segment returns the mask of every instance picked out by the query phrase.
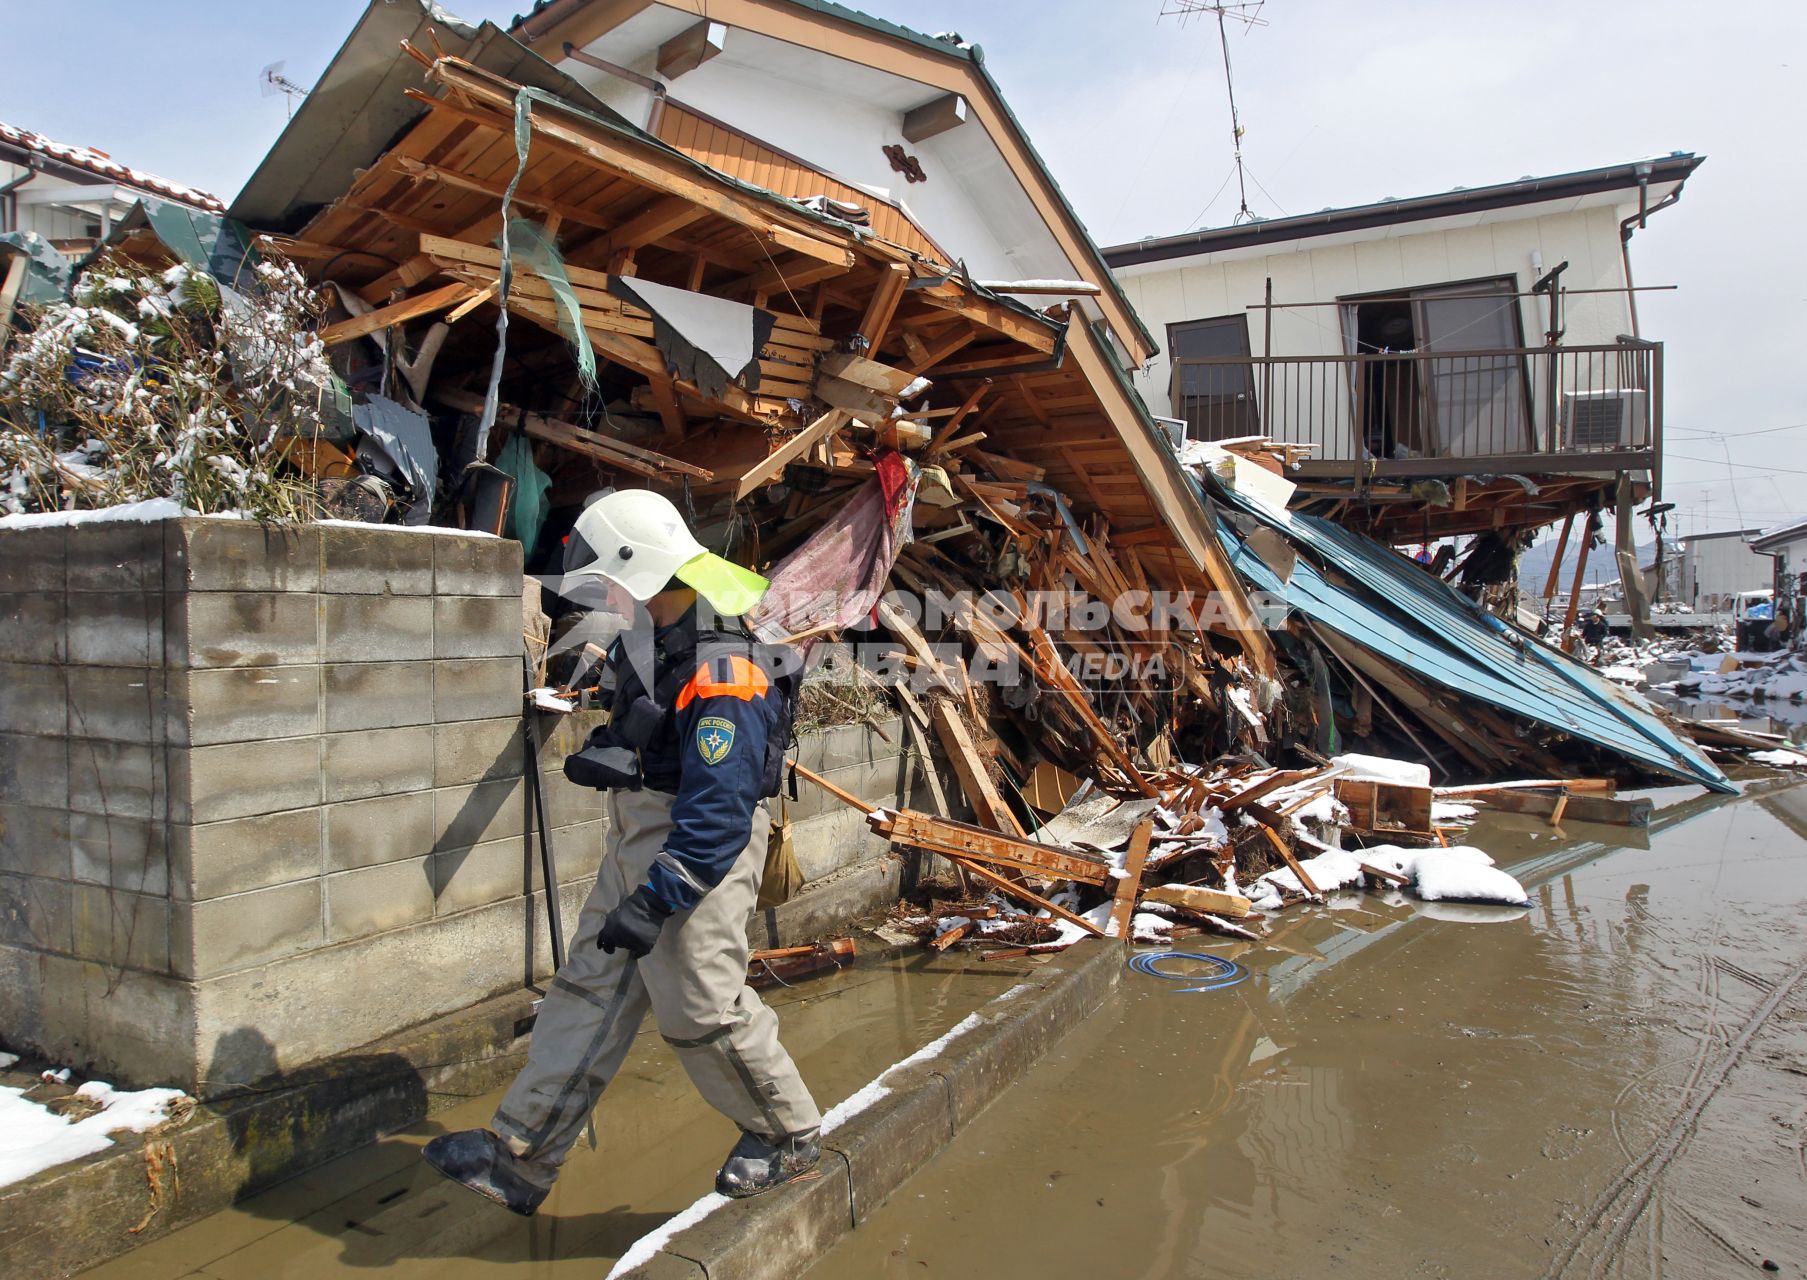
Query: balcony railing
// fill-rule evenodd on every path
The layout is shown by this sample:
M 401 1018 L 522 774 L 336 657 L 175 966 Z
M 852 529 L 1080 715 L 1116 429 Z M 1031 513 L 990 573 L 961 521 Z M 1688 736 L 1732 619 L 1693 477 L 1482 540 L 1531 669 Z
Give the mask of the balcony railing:
M 1303 470 L 1308 475 L 1422 476 L 1522 472 L 1650 470 L 1660 486 L 1662 410 L 1662 345 L 1627 339 L 1613 345 L 1516 348 L 1466 352 L 1405 352 L 1356 355 L 1186 358 L 1174 360 L 1170 385 L 1172 414 L 1186 421 L 1190 438 L 1208 440 L 1260 434 L 1280 441 L 1317 446 Z

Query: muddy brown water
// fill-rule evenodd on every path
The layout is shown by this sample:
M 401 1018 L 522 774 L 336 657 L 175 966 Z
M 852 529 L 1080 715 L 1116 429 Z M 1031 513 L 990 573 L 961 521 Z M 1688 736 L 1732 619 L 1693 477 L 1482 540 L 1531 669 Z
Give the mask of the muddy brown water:
M 1493 816 L 1470 836 L 1533 889 L 1532 910 L 1416 905 L 1397 895 L 1351 894 L 1281 915 L 1268 946 L 1176 944 L 1238 960 L 1248 980 L 1215 992 L 1128 972 L 1118 994 L 816 1267 L 811 1277 L 983 1276 L 987 1280 L 1063 1277 L 1693 1277 L 1807 1273 L 1807 979 L 1789 985 L 1807 963 L 1807 785 L 1723 802 L 1690 789 L 1652 793 L 1660 807 L 1650 833 Z M 432 1133 L 485 1122 L 497 1098 L 479 1098 L 87 1274 L 113 1279 L 327 1277 L 379 1269 L 403 1277 L 600 1277 L 632 1240 L 701 1194 L 733 1134 L 700 1104 L 650 1029 L 599 1111 L 602 1148 L 583 1148 L 539 1218 L 522 1222 L 438 1180 L 417 1159 Z M 1017 980 L 953 956 L 878 963 L 773 996 L 792 1048 L 823 1103 L 838 1099 Z
M 321 1167 L 83 1274 L 107 1280 L 318 1280 L 380 1271 L 399 1278 L 488 1277 L 599 1280 L 632 1242 L 711 1189 L 714 1172 L 737 1136 L 733 1125 L 703 1105 L 649 1020 L 628 1060 L 597 1108 L 598 1147 L 581 1141 L 556 1189 L 534 1219 L 521 1219 L 443 1180 L 420 1160 L 418 1149 L 439 1132 L 488 1124 L 501 1092 L 462 1102 L 427 1122 Z M 823 1108 L 845 1096 L 1021 979 L 1022 965 L 978 965 L 971 957 L 910 955 L 861 960 L 855 968 L 763 995 L 779 1014 L 785 1039 Z
M 1488 818 L 1470 836 L 1532 888 L 1532 910 L 1415 906 L 1396 896 L 1350 895 L 1282 917 L 1277 950 L 1175 944 L 1238 959 L 1251 973 L 1239 986 L 1188 994 L 1186 984 L 1128 973 L 1123 991 L 810 1273 L 812 1277 L 910 1277 L 980 1273 L 989 1280 L 1059 1277 L 1706 1277 L 1802 1273 L 1807 1260 L 1807 979 L 1787 987 L 1807 960 L 1800 906 L 1807 897 L 1807 787 L 1729 803 L 1695 801 L 1661 811 L 1646 843 L 1616 829 Z M 1660 805 L 1697 798 L 1699 792 L 1651 792 Z

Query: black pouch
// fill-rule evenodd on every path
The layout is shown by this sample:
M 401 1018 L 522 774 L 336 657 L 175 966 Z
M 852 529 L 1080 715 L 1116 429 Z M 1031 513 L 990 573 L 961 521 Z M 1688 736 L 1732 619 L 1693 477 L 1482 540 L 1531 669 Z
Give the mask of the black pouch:
M 607 728 L 616 741 L 638 750 L 643 749 L 652 742 L 666 715 L 665 709 L 649 695 L 641 694 L 623 709 L 619 710 Z
M 641 787 L 640 759 L 637 751 L 621 743 L 614 735 L 610 726 L 601 726 L 592 732 L 584 747 L 566 758 L 564 765 L 565 776 L 575 784 L 599 790 L 621 790 L 638 791 Z

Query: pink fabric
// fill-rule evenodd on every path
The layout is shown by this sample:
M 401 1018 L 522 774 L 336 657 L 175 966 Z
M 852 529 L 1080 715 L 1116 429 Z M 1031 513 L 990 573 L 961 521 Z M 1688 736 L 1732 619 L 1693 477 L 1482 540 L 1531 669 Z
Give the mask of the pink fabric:
M 758 638 L 771 643 L 815 628 L 846 628 L 870 614 L 882 593 L 899 550 L 907 542 L 918 472 L 894 452 L 879 459 L 879 475 L 860 488 L 843 508 L 767 574 L 771 586 L 746 621 Z M 807 651 L 820 635 L 798 643 Z M 886 467 L 892 458 L 902 467 Z

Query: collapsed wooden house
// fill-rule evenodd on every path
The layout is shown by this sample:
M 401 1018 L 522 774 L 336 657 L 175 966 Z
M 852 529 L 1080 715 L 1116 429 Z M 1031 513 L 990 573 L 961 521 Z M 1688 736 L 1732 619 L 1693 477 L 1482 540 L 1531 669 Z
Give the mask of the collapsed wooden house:
M 528 535 L 528 567 L 557 572 L 560 537 L 587 497 L 611 485 L 658 486 L 687 504 L 707 542 L 760 570 L 793 550 L 869 484 L 886 457 L 946 488 L 943 502 L 915 504 L 913 536 L 890 581 L 899 591 L 968 598 L 993 591 L 1023 607 L 1002 626 L 967 604 L 929 636 L 896 612 L 878 613 L 905 664 L 928 678 L 927 706 L 901 694 L 952 757 L 970 807 L 999 829 L 1022 830 L 995 784 L 1020 789 L 1045 760 L 1134 796 L 1153 793 L 1135 760 L 1176 761 L 1189 728 L 1209 752 L 1267 746 L 1275 655 L 1169 442 L 1129 386 L 1123 348 L 1146 338 L 1112 312 L 1113 290 L 1095 251 L 1065 278 L 983 284 L 903 204 L 849 185 L 714 122 L 709 140 L 663 95 L 656 129 L 642 128 L 496 28 L 451 27 L 435 9 L 400 24 L 376 5 L 316 93 L 360 103 L 352 120 L 304 108 L 233 209 L 336 299 L 321 335 L 358 400 L 392 402 L 431 426 L 443 515 L 469 471 L 524 441 L 547 488 L 549 516 Z M 1029 694 L 1012 706 L 974 686 L 932 646 L 943 639 L 1016 663 Z M 1143 635 L 1108 607 L 1121 597 L 1157 591 L 1177 599 L 1186 625 Z M 699 309 L 730 324 L 743 316 L 755 337 L 750 359 L 722 364 L 693 321 Z M 1106 614 L 1086 626 L 1038 616 L 1027 597 L 1041 591 L 1103 600 Z M 328 476 L 349 461 L 329 441 L 293 455 Z M 1110 650 L 1160 659 L 1093 671 L 1082 659 Z
M 870 627 L 909 677 L 894 692 L 920 750 L 933 735 L 960 783 L 959 803 L 937 792 L 938 813 L 875 814 L 873 829 L 955 867 L 963 900 L 985 887 L 1042 912 L 1023 940 L 1059 921 L 1083 933 L 1129 933 L 1145 874 L 1193 860 L 1234 890 L 1238 870 L 1280 863 L 1302 893 L 1318 893 L 1304 859 L 1322 844 L 1297 814 L 1324 803 L 1394 837 L 1434 838 L 1427 795 L 1391 809 L 1372 785 L 1347 791 L 1320 753 L 1346 715 L 1300 651 L 1329 653 L 1349 672 L 1356 733 L 1378 663 L 1404 676 L 1440 643 L 1482 644 L 1390 625 L 1375 654 L 1347 623 L 1386 598 L 1409 612 L 1413 595 L 1379 570 L 1363 585 L 1349 561 L 1289 583 L 1296 553 L 1325 554 L 1284 525 L 1258 539 L 1232 488 L 1187 470 L 1130 381 L 1154 348 L 969 47 L 812 2 L 732 4 L 707 22 L 665 4 L 557 1 L 508 32 L 458 23 L 436 8 L 375 4 L 233 210 L 334 297 L 322 334 L 354 399 L 418 430 L 410 516 L 506 528 L 527 545 L 529 570 L 558 574 L 561 538 L 588 497 L 609 486 L 657 486 L 685 505 L 707 544 L 763 572 L 810 547 L 863 501 L 909 528 L 858 552 L 879 569 L 857 609 L 776 628 L 794 639 Z M 1647 723 L 1561 672 L 1500 696 L 1457 684 L 1412 711 L 1456 771 L 1473 776 L 1561 764 L 1525 719 L 1643 767 L 1723 786 L 1723 776 Z M 838 174 L 720 118 L 729 85 L 799 98 L 787 115 L 760 96 L 738 99 L 758 118 L 844 144 L 826 111 L 880 123 L 903 141 L 877 148 L 910 185 L 969 172 L 919 211 L 884 187 Z M 1076 854 L 1042 829 L 1082 780 L 1139 823 L 1116 834 L 1117 860 Z M 292 454 L 325 480 L 357 470 L 351 454 L 383 437 L 375 426 Z M 882 588 L 952 601 L 943 619 L 921 620 L 877 597 Z M 1041 609 L 1046 597 L 1101 601 L 1085 620 Z M 1016 673 L 985 688 L 970 678 L 969 659 Z M 1147 626 L 1154 592 L 1182 624 Z M 1258 617 L 1244 585 L 1281 604 L 1280 615 Z M 700 104 L 677 101 L 671 82 L 701 83 Z M 509 488 L 546 499 L 532 521 Z M 1088 918 L 1072 909 L 1087 892 L 1107 898 Z M 1184 893 L 1155 914 L 1200 910 Z M 1455 706 L 1480 727 L 1445 728 Z M 1554 717 L 1505 700 L 1549 700 Z M 1289 773 L 1266 759 L 1319 762 Z

